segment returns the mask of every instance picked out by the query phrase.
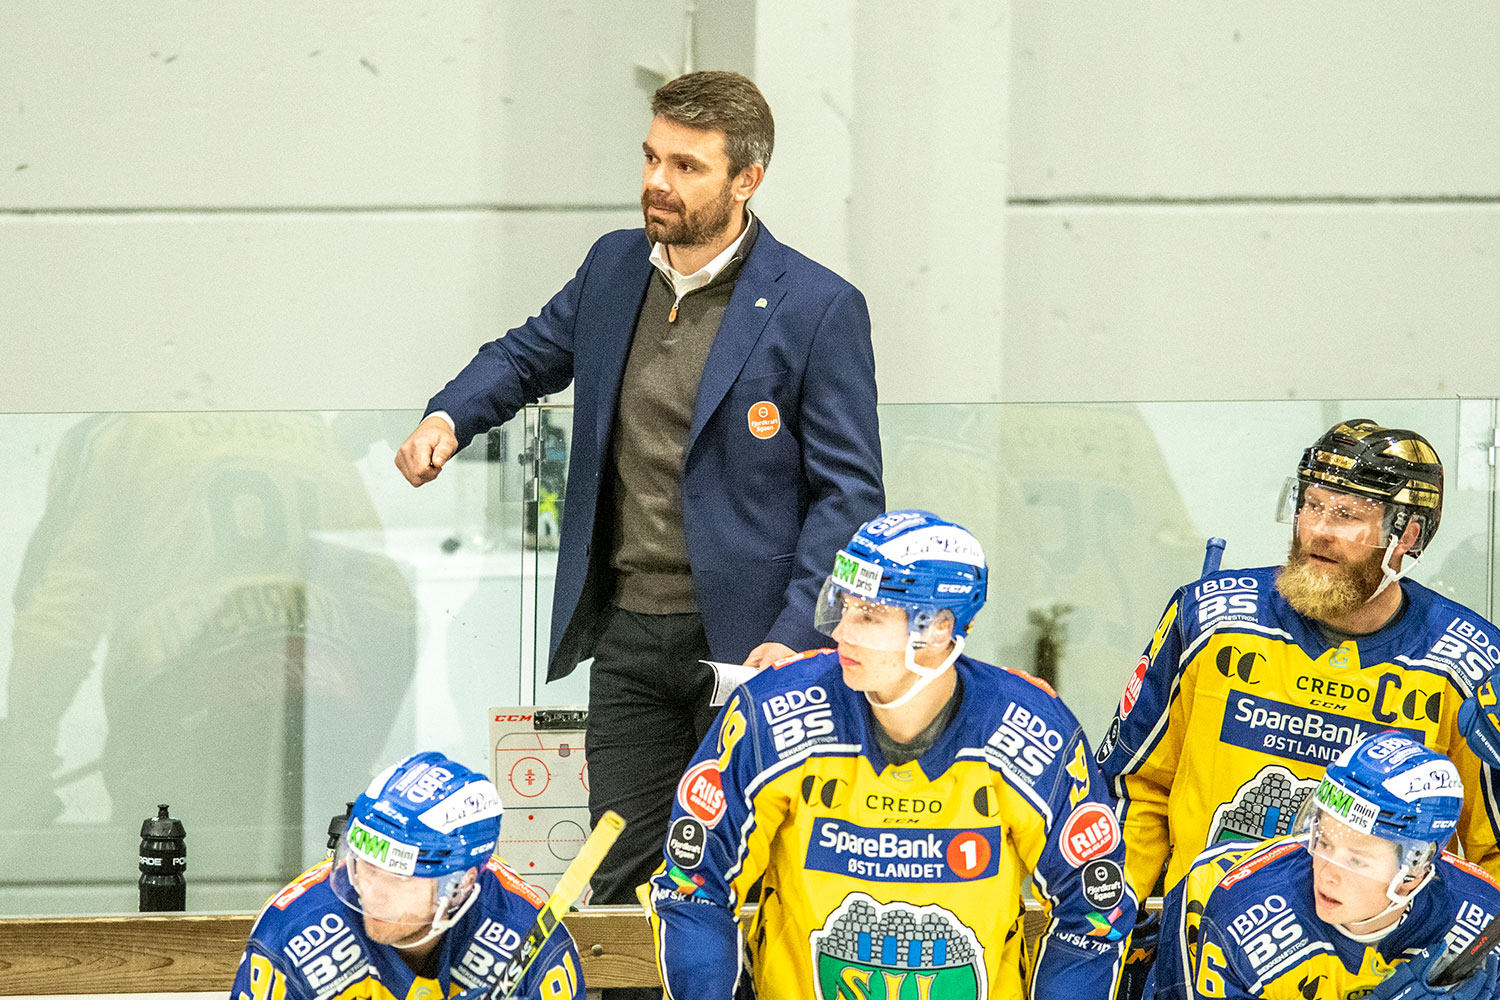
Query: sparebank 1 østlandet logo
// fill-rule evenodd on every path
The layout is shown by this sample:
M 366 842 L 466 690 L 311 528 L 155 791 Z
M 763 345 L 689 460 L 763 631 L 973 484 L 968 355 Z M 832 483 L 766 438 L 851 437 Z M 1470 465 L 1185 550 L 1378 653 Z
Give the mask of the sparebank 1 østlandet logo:
M 1288 704 L 1267 698 L 1232 692 L 1223 714 L 1220 742 L 1270 755 L 1325 767 L 1335 759 L 1340 751 L 1384 729 L 1391 728 L 1419 742 L 1424 742 L 1424 734 L 1419 730 L 1393 726 Z
M 922 883 L 970 881 L 994 876 L 998 870 L 1002 830 L 999 826 L 974 829 L 864 827 L 836 818 L 818 819 L 810 835 L 804 861 L 805 869 L 852 876 L 871 882 Z
M 916 906 L 904 903 L 880 903 L 864 893 L 850 893 L 810 939 L 817 1000 L 984 1000 L 989 993 L 982 948 L 975 934 L 950 911 L 938 905 Z

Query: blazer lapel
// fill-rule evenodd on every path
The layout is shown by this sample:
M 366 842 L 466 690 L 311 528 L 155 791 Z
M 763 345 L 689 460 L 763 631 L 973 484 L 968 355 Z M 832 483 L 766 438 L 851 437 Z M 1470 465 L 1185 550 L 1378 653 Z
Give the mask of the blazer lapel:
M 598 337 L 598 385 L 578 387 L 595 394 L 597 455 L 603 455 L 612 426 L 620 387 L 638 316 L 653 270 L 649 257 L 650 245 L 643 237 L 633 243 L 625 255 L 616 261 L 610 273 L 601 276 L 604 290 L 596 316 L 580 317 L 580 326 L 587 321 L 591 336 Z
M 689 454 L 701 430 L 717 408 L 742 369 L 768 321 L 787 289 L 779 283 L 786 272 L 784 247 L 776 241 L 762 223 L 762 228 L 740 274 L 707 358 L 696 397 L 689 435 L 684 448 L 684 457 Z

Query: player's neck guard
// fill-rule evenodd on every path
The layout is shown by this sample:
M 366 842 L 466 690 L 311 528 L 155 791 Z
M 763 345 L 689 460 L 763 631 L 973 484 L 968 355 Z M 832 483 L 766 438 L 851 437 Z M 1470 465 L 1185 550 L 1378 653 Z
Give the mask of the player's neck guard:
M 964 647 L 964 639 L 962 635 L 955 634 L 952 639 L 952 648 L 942 662 L 934 667 L 924 667 L 914 661 L 917 644 L 914 640 L 908 642 L 905 653 L 905 665 L 909 671 L 917 675 L 918 679 L 906 692 L 889 702 L 882 703 L 873 698 L 868 691 L 864 693 L 867 700 L 872 707 L 887 710 L 896 709 L 906 704 L 954 664 Z

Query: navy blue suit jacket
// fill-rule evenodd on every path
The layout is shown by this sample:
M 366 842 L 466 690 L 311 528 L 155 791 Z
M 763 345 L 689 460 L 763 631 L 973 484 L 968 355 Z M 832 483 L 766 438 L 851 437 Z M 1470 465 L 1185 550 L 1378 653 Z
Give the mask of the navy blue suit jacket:
M 760 643 L 775 639 L 798 651 L 828 643 L 812 626 L 813 606 L 836 550 L 884 507 L 873 356 L 867 308 L 860 292 L 841 277 L 775 240 L 763 225 L 738 278 L 704 367 L 684 454 L 682 510 L 695 591 L 713 657 L 739 663 Z M 429 403 L 427 413 L 444 410 L 454 419 L 460 444 L 512 417 L 521 407 L 575 383 L 573 427 L 552 620 L 549 679 L 561 678 L 592 653 L 604 599 L 589 560 L 607 561 L 608 552 L 594 552 L 601 486 L 609 475 L 607 461 L 619 390 L 634 328 L 653 271 L 645 232 L 638 229 L 609 233 L 595 243 L 577 273 L 537 316 L 480 349 L 476 357 Z M 768 400 L 779 410 L 781 429 L 762 439 L 750 433 L 750 408 Z

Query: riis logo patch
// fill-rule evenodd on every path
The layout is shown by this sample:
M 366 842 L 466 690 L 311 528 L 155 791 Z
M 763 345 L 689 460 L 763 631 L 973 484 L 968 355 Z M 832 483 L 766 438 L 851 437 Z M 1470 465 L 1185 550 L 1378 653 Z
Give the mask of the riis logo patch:
M 1101 803 L 1086 802 L 1075 809 L 1064 822 L 1059 840 L 1059 846 L 1065 860 L 1075 868 L 1081 867 L 1084 863 L 1111 853 L 1120 841 L 1120 829 L 1114 813 Z
M 726 811 L 726 800 L 722 786 L 722 775 L 715 761 L 709 760 L 698 764 L 685 773 L 678 787 L 678 801 L 684 810 L 711 829 L 717 824 Z

